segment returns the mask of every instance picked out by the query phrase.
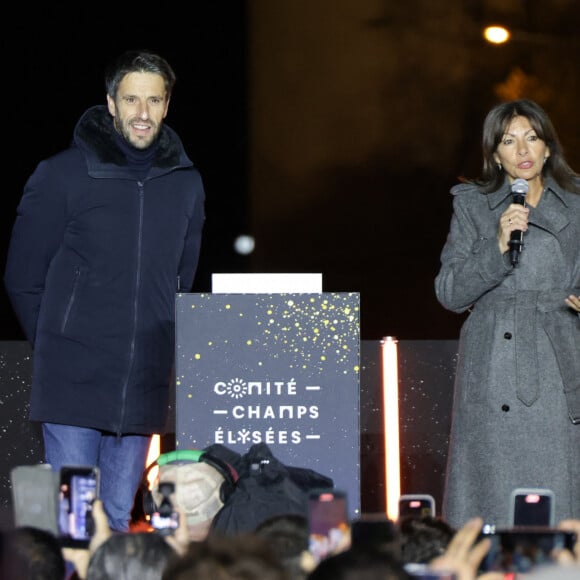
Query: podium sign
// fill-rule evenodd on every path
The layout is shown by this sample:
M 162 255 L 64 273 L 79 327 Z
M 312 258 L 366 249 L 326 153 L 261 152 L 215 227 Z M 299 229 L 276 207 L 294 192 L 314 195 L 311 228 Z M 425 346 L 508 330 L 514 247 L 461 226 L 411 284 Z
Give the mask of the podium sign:
M 216 442 L 244 455 L 254 443 L 266 443 L 276 458 L 286 465 L 312 469 L 333 479 L 336 488 L 347 492 L 351 516 L 360 515 L 360 454 L 359 431 L 360 302 L 358 293 L 236 294 L 184 293 L 176 296 L 176 448 L 201 449 Z

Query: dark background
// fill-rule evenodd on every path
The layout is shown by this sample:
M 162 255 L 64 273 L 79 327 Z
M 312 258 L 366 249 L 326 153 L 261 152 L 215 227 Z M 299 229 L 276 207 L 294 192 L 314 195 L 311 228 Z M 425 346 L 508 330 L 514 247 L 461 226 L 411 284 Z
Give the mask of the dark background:
M 61 7 L 50 3 L 15 5 L 12 16 L 4 18 L 4 200 L 0 228 L 0 267 L 2 271 L 11 228 L 24 183 L 39 161 L 67 146 L 79 116 L 89 106 L 106 102 L 102 71 L 110 59 L 128 48 L 150 48 L 163 54 L 175 68 L 178 80 L 166 122 L 178 131 L 192 160 L 202 172 L 207 194 L 207 221 L 199 271 L 193 292 L 210 291 L 212 272 L 322 272 L 325 291 L 352 291 L 361 293 L 361 338 L 374 340 L 387 335 L 405 339 L 456 339 L 463 317 L 444 310 L 436 301 L 432 287 L 452 211 L 449 190 L 460 174 L 474 176 L 480 168 L 479 144 L 482 119 L 489 107 L 500 99 L 527 96 L 540 102 L 552 116 L 573 167 L 580 167 L 580 125 L 577 101 L 580 93 L 577 32 L 580 28 L 580 9 L 574 0 L 452 0 L 442 3 L 422 0 L 394 3 L 387 0 L 333 1 L 207 0 L 183 4 Z M 349 118 L 337 130 L 339 145 L 328 139 L 328 163 L 298 180 L 290 178 L 269 158 L 268 143 L 275 143 L 278 157 L 292 156 L 324 127 L 325 98 L 329 110 L 342 95 L 332 87 L 324 95 L 312 80 L 329 72 L 315 67 L 319 53 L 304 41 L 316 42 L 329 58 L 337 77 L 357 75 L 352 81 L 354 91 L 367 68 L 383 63 L 397 72 L 379 80 L 380 113 L 368 105 L 368 116 L 380 135 L 375 152 L 347 159 L 356 146 L 356 127 L 348 127 Z M 506 48 L 490 47 L 479 36 L 480 27 L 495 18 L 517 28 L 513 43 Z M 0 292 L 0 340 L 19 340 L 23 337 L 2 288 Z M 305 109 L 291 91 L 286 101 L 274 92 L 283 70 L 297 94 L 312 91 L 312 100 Z M 251 257 L 234 253 L 233 240 L 243 232 L 255 235 L 258 246 Z M 359 29 L 373 42 L 345 48 L 346 26 Z M 364 97 L 351 100 L 345 108 L 365 111 Z M 348 152 L 339 159 L 332 156 L 341 146 Z M 284 33 L 285 53 L 280 50 L 280 33 Z
M 9 66 L 4 76 L 4 89 L 6 97 L 5 126 L 4 202 L 0 226 L 1 240 L 1 268 L 4 272 L 5 256 L 16 208 L 25 182 L 40 160 L 68 146 L 76 122 L 85 109 L 95 104 L 105 104 L 104 66 L 126 48 L 147 48 L 159 52 L 172 64 L 178 78 L 166 123 L 178 131 L 191 158 L 202 173 L 207 195 L 206 237 L 195 291 L 210 291 L 210 274 L 216 269 L 238 271 L 237 257 L 230 244 L 234 236 L 245 229 L 246 181 L 246 21 L 245 2 L 235 1 L 188 2 L 187 15 L 182 7 L 166 11 L 173 3 L 157 6 L 158 14 L 146 6 L 126 8 L 78 4 L 74 9 L 52 3 L 16 7 L 14 19 L 4 27 L 12 27 L 11 35 L 3 34 L 3 53 Z M 23 339 L 2 287 L 0 294 L 0 340 Z

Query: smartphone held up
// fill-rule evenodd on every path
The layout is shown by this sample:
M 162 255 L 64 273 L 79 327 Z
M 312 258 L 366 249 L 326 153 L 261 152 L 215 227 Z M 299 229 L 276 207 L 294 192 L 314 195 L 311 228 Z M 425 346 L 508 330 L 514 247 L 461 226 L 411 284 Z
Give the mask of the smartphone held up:
M 92 513 L 94 500 L 99 497 L 100 477 L 100 470 L 94 466 L 63 466 L 60 471 L 58 495 L 58 514 L 57 519 L 59 540 L 62 546 L 76 548 L 87 548 L 94 533 L 94 522 Z
M 480 539 L 488 537 L 491 541 L 491 547 L 481 564 L 479 572 L 528 573 L 538 566 L 553 563 L 553 556 L 556 550 L 566 549 L 572 551 L 577 540 L 575 532 L 542 526 L 521 526 L 513 528 L 497 529 L 493 526 L 485 525 L 480 535 Z
M 555 524 L 555 494 L 550 489 L 524 488 L 517 488 L 512 491 L 510 498 L 510 506 L 511 526 L 548 526 L 553 527 Z
M 408 516 L 419 517 L 423 517 L 427 516 L 434 517 L 436 516 L 435 500 L 433 496 L 428 494 L 405 494 L 400 496 L 398 504 L 398 520 Z
M 94 531 L 94 524 L 92 516 L 93 500 L 99 497 L 100 473 L 99 468 L 92 466 L 64 466 L 59 470 L 53 470 L 50 464 L 16 466 L 10 471 L 15 525 L 20 526 L 30 526 L 48 531 L 56 536 L 63 547 L 87 548 Z
M 332 489 L 310 491 L 308 502 L 309 544 L 309 551 L 315 561 L 319 562 L 330 555 L 337 552 L 349 542 L 349 522 L 346 492 Z

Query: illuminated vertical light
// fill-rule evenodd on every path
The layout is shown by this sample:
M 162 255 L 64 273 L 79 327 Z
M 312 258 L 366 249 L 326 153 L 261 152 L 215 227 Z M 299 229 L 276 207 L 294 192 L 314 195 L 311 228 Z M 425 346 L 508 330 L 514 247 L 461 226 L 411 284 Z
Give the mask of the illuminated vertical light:
M 400 465 L 399 442 L 399 417 L 398 382 L 397 340 L 393 337 L 384 337 L 381 342 L 382 364 L 383 407 L 384 423 L 385 475 L 385 488 L 386 512 L 389 519 L 396 521 L 398 517 L 398 503 L 400 495 Z
M 146 461 L 145 467 L 149 466 L 152 463 L 159 457 L 160 453 L 160 435 L 155 434 L 152 437 Z M 157 475 L 158 468 L 156 467 L 151 469 L 147 475 L 147 479 L 149 483 L 150 490 L 154 481 Z

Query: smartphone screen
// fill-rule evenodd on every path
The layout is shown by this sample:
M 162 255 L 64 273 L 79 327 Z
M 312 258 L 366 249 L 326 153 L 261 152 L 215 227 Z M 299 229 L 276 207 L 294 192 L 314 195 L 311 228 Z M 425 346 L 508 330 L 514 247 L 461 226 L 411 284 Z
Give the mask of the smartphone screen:
M 315 561 L 319 562 L 345 545 L 348 540 L 349 524 L 347 506 L 347 497 L 345 492 L 330 489 L 314 491 L 309 494 L 308 505 L 309 535 L 309 550 Z
M 98 468 L 93 466 L 63 466 L 60 471 L 60 478 L 58 500 L 58 519 L 59 537 L 61 545 L 67 547 L 84 548 L 88 547 L 91 538 L 94 533 L 94 524 L 92 513 L 94 499 L 99 498 L 99 478 L 100 474 Z
M 565 548 L 572 551 L 576 540 L 576 534 L 554 528 L 549 529 L 544 527 L 525 530 L 521 528 L 496 530 L 492 526 L 483 528 L 480 538 L 489 537 L 492 541 L 492 546 L 481 564 L 480 571 L 493 571 L 519 573 L 526 573 L 541 565 L 552 563 L 552 550 Z
M 554 495 L 551 490 L 543 489 L 517 489 L 512 492 L 511 499 L 511 511 L 512 519 L 511 524 L 514 526 L 554 526 Z
M 425 494 L 405 494 L 400 497 L 399 502 L 399 519 L 409 516 L 423 517 L 428 516 L 435 517 L 435 501 L 432 495 Z

